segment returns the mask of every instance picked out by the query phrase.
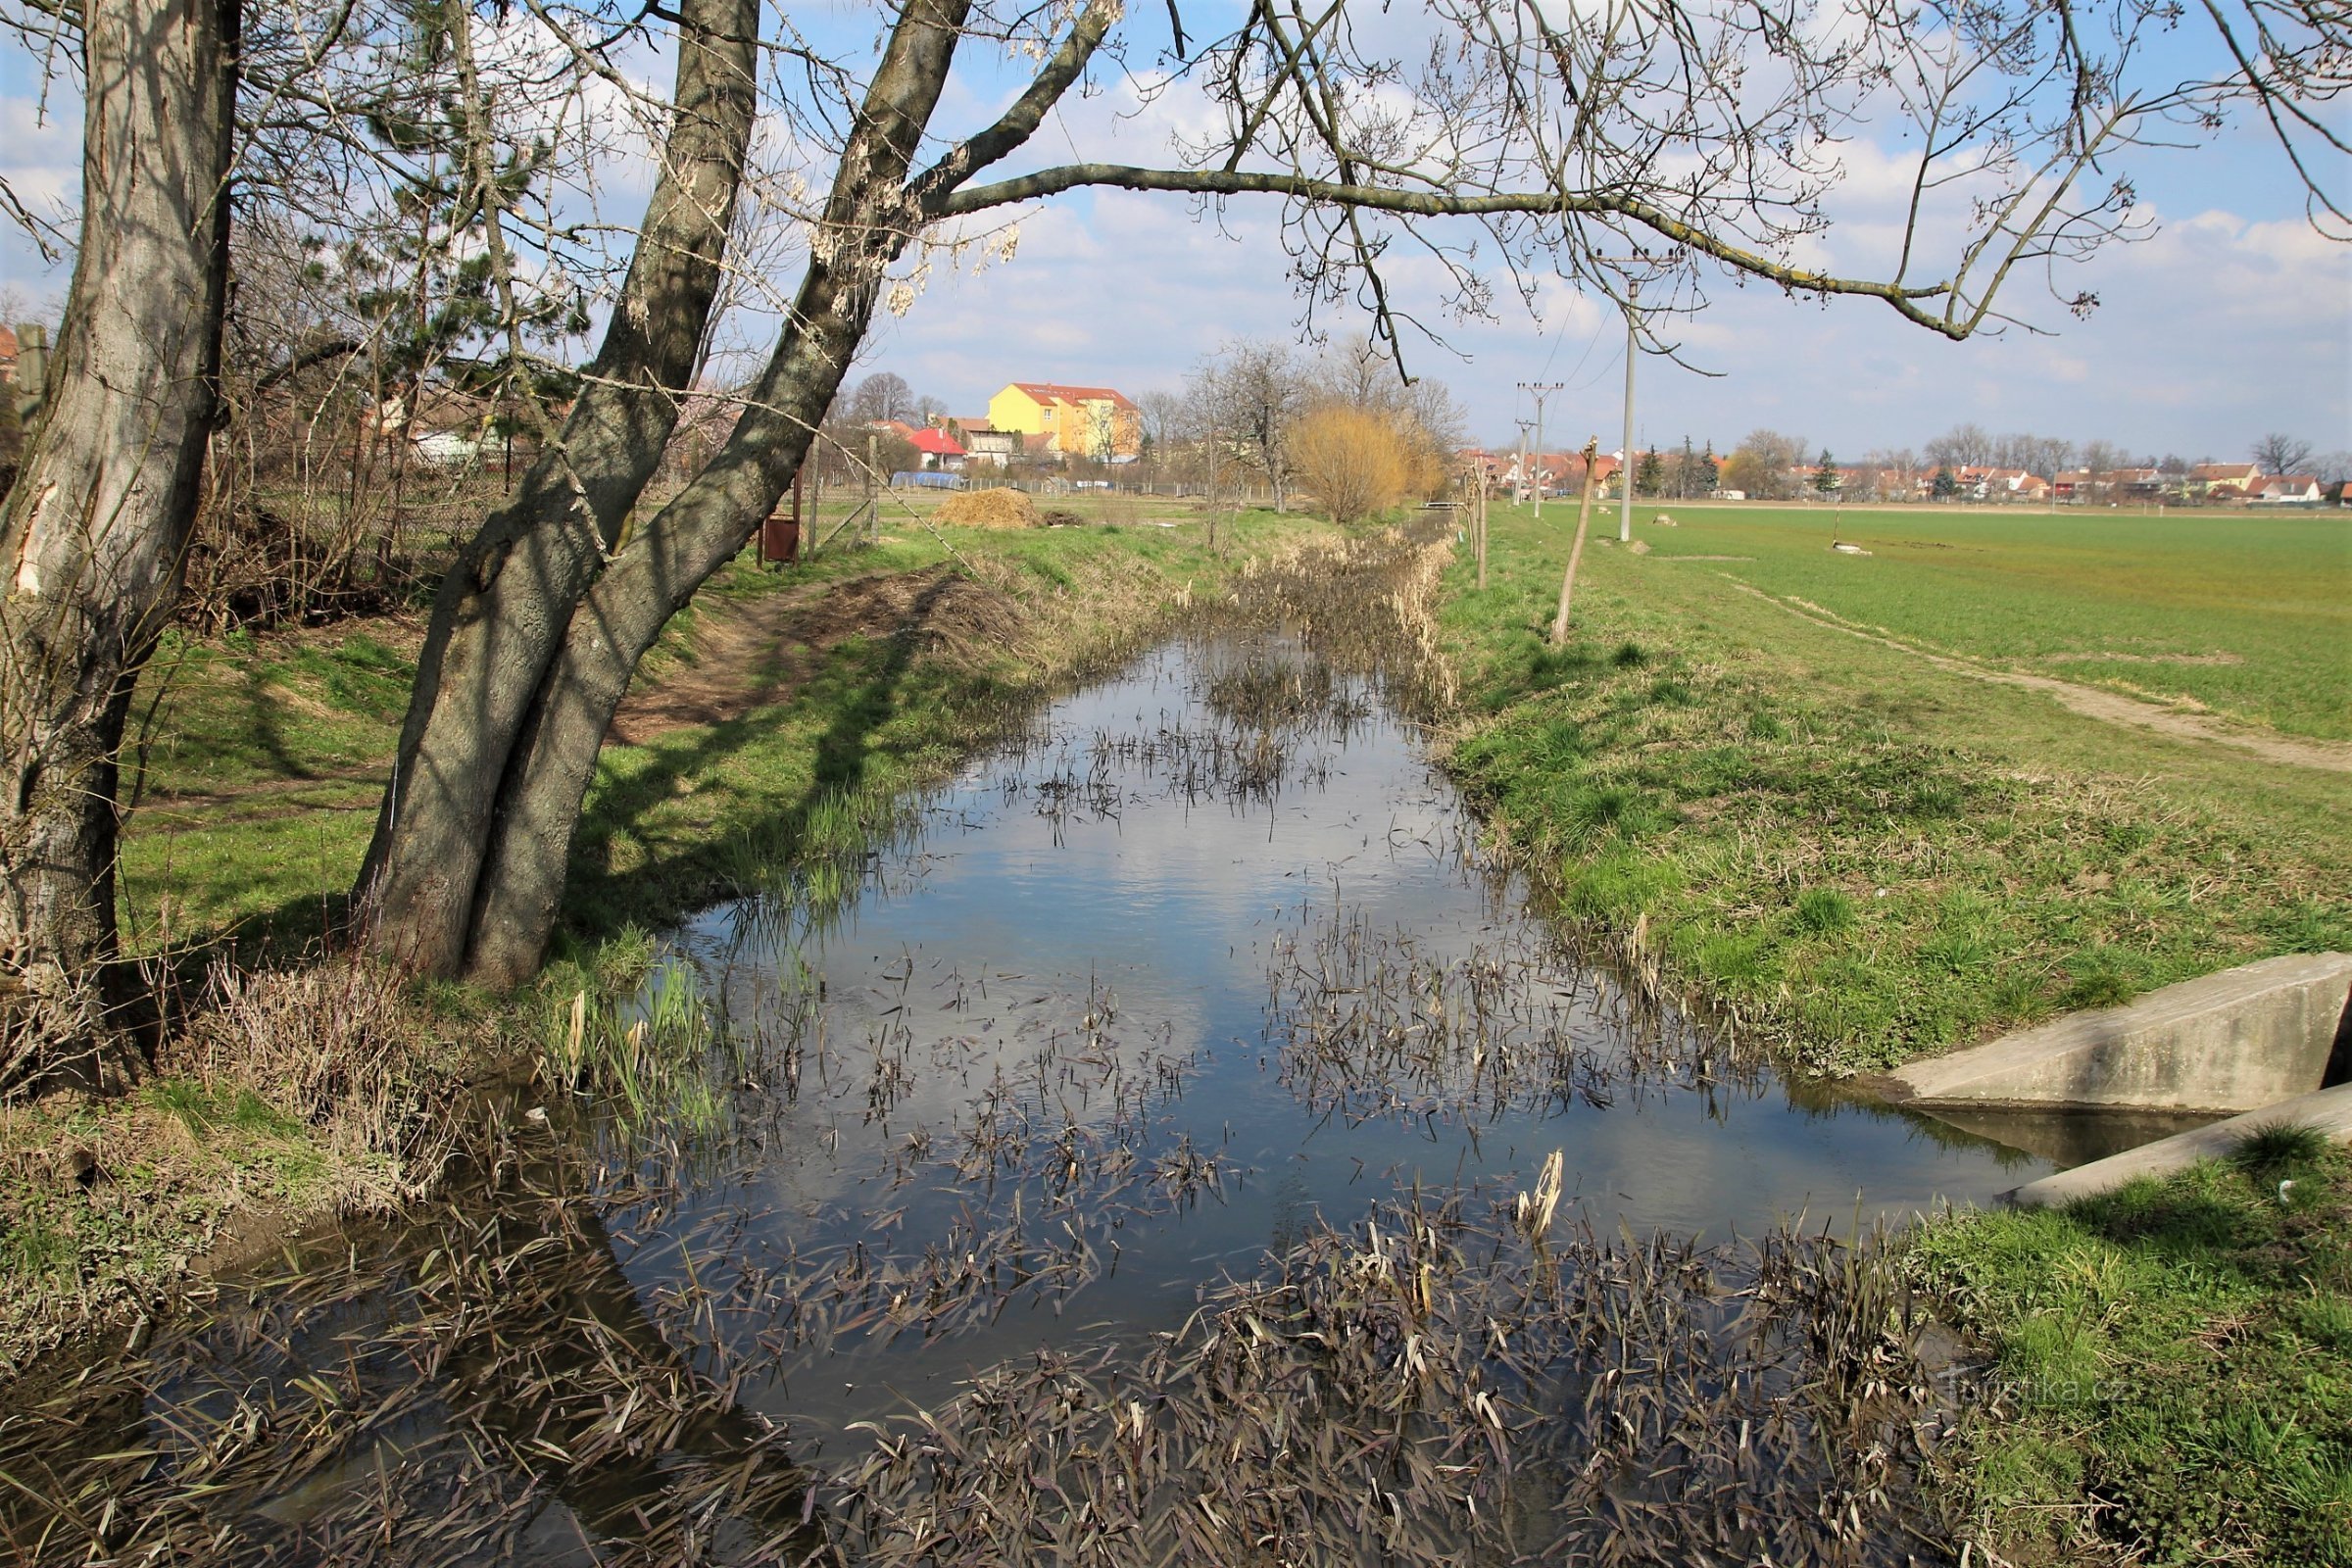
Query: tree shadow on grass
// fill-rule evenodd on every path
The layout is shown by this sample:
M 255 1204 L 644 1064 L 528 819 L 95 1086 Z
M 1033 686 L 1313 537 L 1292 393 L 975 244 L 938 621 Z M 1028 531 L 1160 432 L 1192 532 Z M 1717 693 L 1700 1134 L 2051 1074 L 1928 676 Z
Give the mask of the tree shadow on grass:
M 810 748 L 806 783 L 796 790 L 748 799 L 709 823 L 676 825 L 641 858 L 621 858 L 622 839 L 642 831 L 662 806 L 729 762 L 767 745 L 780 710 L 757 710 L 691 734 L 673 733 L 649 746 L 650 764 L 623 772 L 605 771 L 593 788 L 573 847 L 563 918 L 563 934 L 594 941 L 627 925 L 659 924 L 679 918 L 725 888 L 736 848 L 746 841 L 786 856 L 805 840 L 812 813 L 826 800 L 857 793 L 870 782 L 877 755 L 872 738 L 899 713 L 915 657 L 940 608 L 961 579 L 945 573 L 926 585 L 878 635 L 836 648 L 825 668 L 804 688 L 800 701 L 823 703 L 831 717 Z
M 787 856 L 801 842 L 819 804 L 867 785 L 877 757 L 871 738 L 898 714 L 914 661 L 941 607 L 961 580 L 943 573 L 863 638 L 838 645 L 798 700 L 821 704 L 831 716 L 809 750 L 805 784 L 797 788 L 749 789 L 710 822 L 662 822 L 642 858 L 622 856 L 623 842 L 657 821 L 657 811 L 732 762 L 771 746 L 783 709 L 759 709 L 702 729 L 673 731 L 643 749 L 645 766 L 603 770 L 590 792 L 574 842 L 559 940 L 607 938 L 628 925 L 659 925 L 680 917 L 725 889 L 744 841 Z M 217 958 L 242 966 L 293 962 L 315 955 L 346 919 L 348 895 L 341 879 L 334 888 L 304 892 L 226 927 L 177 938 L 155 979 L 158 984 L 194 988 Z

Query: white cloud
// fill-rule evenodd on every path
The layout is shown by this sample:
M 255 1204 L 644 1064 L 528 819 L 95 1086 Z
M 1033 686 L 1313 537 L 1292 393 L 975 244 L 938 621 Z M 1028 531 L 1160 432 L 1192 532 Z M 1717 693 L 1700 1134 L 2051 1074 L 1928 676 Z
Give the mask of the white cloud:
M 2002 306 L 2057 336 L 2013 329 L 1957 346 L 1903 320 L 1875 300 L 1792 301 L 1769 286 L 1710 280 L 1708 309 L 1662 329 L 1710 379 L 1656 360 L 1642 365 L 1638 424 L 1642 440 L 1736 439 L 1754 424 L 1779 423 L 1841 453 L 1919 442 L 1960 419 L 2197 456 L 2232 454 L 2263 429 L 2296 429 L 2324 446 L 2344 445 L 2352 425 L 2352 250 L 2313 235 L 2259 139 L 2228 138 L 2203 155 L 2175 157 L 2140 173 L 2146 210 L 2179 209 L 2147 243 L 2112 247 L 2087 266 L 2012 278 Z M 1171 384 L 1229 335 L 1289 339 L 1300 320 L 1273 200 L 1237 200 L 1201 214 L 1184 198 L 1102 189 L 973 222 L 966 238 L 1017 217 L 1023 237 L 1009 265 L 934 251 L 922 293 L 904 320 L 885 319 L 862 358 L 967 411 L 1014 376 L 1051 376 L 1142 390 Z M 1486 244 L 1477 259 L 1496 283 L 1498 322 L 1461 325 L 1444 318 L 1444 268 L 1400 245 L 1393 253 L 1397 301 L 1473 356 L 1467 364 L 1424 345 L 1407 345 L 1414 369 L 1449 382 L 1490 438 L 1510 430 L 1518 380 L 1566 380 L 1553 416 L 1613 431 L 1622 377 L 1622 336 L 1615 308 L 1550 275 L 1537 276 L 1532 321 Z M 1104 67 L 1100 92 L 1065 103 L 1007 172 L 1080 157 L 1164 163 L 1172 138 L 1210 131 L 1222 116 L 1195 90 Z M 1830 232 L 1799 247 L 1800 260 L 1882 274 L 1899 254 L 1913 159 L 1889 124 L 1882 137 L 1841 144 Z M 78 123 L 34 124 L 31 96 L 0 97 L 0 171 L 28 202 L 72 202 L 78 182 Z M 1026 74 L 990 62 L 952 83 L 941 123 L 956 135 L 996 116 Z M 604 169 L 603 217 L 625 225 L 651 179 L 644 158 Z M 0 280 L 54 290 L 17 239 L 0 250 Z M 810 155 L 768 121 L 762 145 L 769 167 L 790 172 Z M 2096 291 L 2103 303 L 2087 321 L 2073 320 L 2051 292 Z M 800 258 L 775 258 L 766 308 L 791 291 Z M 666 65 L 652 53 L 625 63 L 632 81 L 666 83 Z M 1338 331 L 1364 324 L 1350 308 L 1321 310 L 1316 324 Z M 593 112 L 618 123 L 629 117 L 620 95 L 605 91 Z
M 70 94 L 62 107 L 30 95 L 0 95 L 0 176 L 16 199 L 37 220 L 60 226 L 70 235 L 80 195 L 81 120 Z M 0 286 L 10 286 L 30 297 L 63 288 L 63 270 L 43 262 L 34 243 L 13 223 L 0 223 Z

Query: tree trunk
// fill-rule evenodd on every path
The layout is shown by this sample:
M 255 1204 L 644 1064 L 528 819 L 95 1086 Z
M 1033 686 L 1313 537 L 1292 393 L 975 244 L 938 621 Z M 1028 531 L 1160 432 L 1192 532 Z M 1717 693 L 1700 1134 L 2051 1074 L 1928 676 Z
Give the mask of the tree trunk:
M 1586 471 L 1578 522 L 1553 622 L 1550 629 L 1550 644 L 1555 648 L 1565 646 L 1574 589 L 1596 488 L 1594 482 L 1597 441 L 1595 437 L 1590 439 L 1584 453 Z M 1482 543 L 1481 573 L 1483 578 L 1485 566 Z
M 682 0 L 673 122 L 631 267 L 581 393 L 554 442 L 529 466 L 511 502 L 492 514 L 444 579 L 434 605 L 398 758 L 354 898 L 361 930 L 384 954 L 426 974 L 454 973 L 463 958 L 478 871 L 512 751 L 581 597 L 594 581 L 664 450 L 701 361 L 755 116 L 760 0 Z
M 176 599 L 219 395 L 240 14 L 239 0 L 83 0 L 85 146 L 81 238 L 44 416 L 0 515 L 0 750 L 8 785 L 0 794 L 0 1092 L 45 1081 L 111 1083 L 136 1065 L 123 1026 L 134 990 L 116 972 L 117 756 L 135 679 Z
M 573 616 L 502 784 L 498 823 L 485 856 L 464 972 L 480 983 L 511 987 L 537 969 L 554 925 L 572 842 L 599 749 L 641 656 L 704 582 L 739 551 L 781 497 L 799 468 L 868 327 L 883 271 L 910 238 L 901 189 L 948 74 L 968 0 L 936 0 L 905 12 L 857 118 L 860 130 L 840 164 L 824 223 L 840 240 L 806 274 L 775 351 L 746 401 L 746 411 L 718 455 L 619 551 Z

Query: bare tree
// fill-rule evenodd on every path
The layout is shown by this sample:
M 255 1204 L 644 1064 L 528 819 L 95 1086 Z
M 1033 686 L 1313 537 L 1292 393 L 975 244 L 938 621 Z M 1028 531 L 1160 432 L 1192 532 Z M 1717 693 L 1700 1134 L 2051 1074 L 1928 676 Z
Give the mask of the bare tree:
M 563 416 L 543 402 L 539 459 L 463 551 L 434 605 L 413 705 L 360 891 L 371 942 L 424 971 L 511 981 L 538 960 L 595 750 L 638 658 L 677 608 L 746 540 L 788 483 L 880 310 L 911 310 L 933 262 L 976 244 L 1011 256 L 1011 208 L 1092 186 L 1272 205 L 1309 313 L 1360 302 L 1381 349 L 1400 359 L 1425 306 L 1401 293 L 1396 256 L 1427 257 L 1439 306 L 1484 312 L 1502 289 L 1532 294 L 1546 269 L 1621 301 L 1640 274 L 1642 330 L 1657 349 L 1717 277 L 1763 280 L 1797 295 L 1863 297 L 1952 339 L 2004 323 L 2000 285 L 2021 266 L 2048 274 L 2136 222 L 2131 183 L 2108 172 L 2133 144 L 2254 107 L 2297 161 L 2323 225 L 2345 221 L 2325 102 L 2341 87 L 2347 22 L 2322 0 L 2216 1 L 2211 68 L 2180 71 L 2180 50 L 2139 48 L 2172 15 L 2118 0 L 2063 8 L 1997 0 L 1936 26 L 1900 8 L 1861 8 L 1823 29 L 1800 0 L 1660 0 L 1643 10 L 1561 19 L 1534 4 L 1439 0 L 1409 24 L 1427 31 L 1400 50 L 1401 17 L 1270 0 L 1206 40 L 1108 0 L 1068 8 L 999 8 L 988 0 L 901 0 L 874 35 L 828 49 L 753 0 L 681 0 L 668 10 L 599 0 L 499 5 L 500 47 L 476 49 L 467 5 L 433 6 L 446 115 L 414 118 L 446 154 L 443 178 L 477 230 L 482 285 L 509 363 L 524 363 L 532 243 L 500 154 L 504 105 L 485 75 L 528 41 L 633 103 L 643 96 L 615 56 L 659 23 L 676 39 L 677 83 L 656 136 L 658 178 L 595 354 Z M 1899 262 L 1881 275 L 1833 274 L 1785 259 L 1835 221 L 1842 139 L 1890 114 L 1907 122 L 1916 160 Z M 707 463 L 660 507 L 639 509 L 710 341 L 721 280 L 760 289 L 780 324 L 764 363 L 743 377 L 738 419 Z M 1162 164 L 1036 163 L 1023 151 L 1054 106 L 1133 61 L 1130 95 L 1198 94 L 1210 110 Z M 777 215 L 805 253 L 791 295 L 766 288 L 773 267 L 739 267 L 747 149 L 763 93 L 800 165 L 758 179 L 755 206 Z M 965 42 L 1032 66 L 1006 107 L 970 124 L 940 122 L 946 86 Z M 290 83 L 284 120 L 344 114 L 333 93 Z M 173 8 L 86 0 L 91 18 Z
M 1927 443 L 1925 453 L 1927 464 L 1958 468 L 1993 466 L 2000 455 L 1996 439 L 1974 422 L 1964 422 Z
M 1788 499 L 1796 495 L 1807 447 L 1801 438 L 1790 437 L 1766 428 L 1750 432 L 1721 466 L 1722 482 L 1729 488 L 1740 490 L 1753 499 Z
M 2283 433 L 2273 432 L 2266 434 L 2253 444 L 2249 456 L 2265 475 L 2294 475 L 2311 471 L 2315 451 L 2312 443 Z
M 1308 372 L 1312 395 L 1319 401 L 1354 409 L 1385 411 L 1403 407 L 1412 387 L 1398 374 L 1393 358 L 1365 333 L 1355 333 L 1328 342 Z
M 81 43 L 85 129 L 82 235 L 44 409 L 0 514 L 0 557 L 8 573 L 0 614 L 0 752 L 9 784 L 0 793 L 0 1091 L 51 1076 L 94 1083 L 118 1079 L 129 1064 L 120 1026 L 131 991 L 119 981 L 115 897 L 117 760 L 136 677 L 172 609 L 215 413 L 228 263 L 230 172 L 241 18 L 238 0 L 83 0 Z
M 1869 486 L 1880 499 L 1909 501 L 1916 500 L 1922 466 L 1916 453 L 1908 448 L 1875 450 L 1864 457 L 1863 464 Z
M 1225 345 L 1197 370 L 1191 382 L 1193 399 L 1200 406 L 1200 421 L 1211 432 L 1210 440 L 1242 466 L 1260 475 L 1272 489 L 1275 511 L 1285 511 L 1294 466 L 1290 445 L 1293 426 L 1309 406 L 1309 380 L 1298 359 L 1286 346 L 1236 340 Z
M 2019 448 L 2020 461 L 2017 466 L 2041 478 L 2054 480 L 2057 474 L 2070 466 L 2075 462 L 2076 444 L 2069 440 L 2052 437 L 2026 437 Z
M 917 415 L 916 400 L 907 382 L 896 373 L 884 371 L 870 374 L 863 378 L 848 396 L 848 413 L 852 418 L 861 421 L 904 420 L 911 418 Z
M 1185 394 L 1164 388 L 1152 388 L 1137 395 L 1134 400 L 1138 409 L 1142 439 L 1154 481 L 1186 472 L 1184 461 L 1187 455 L 1179 450 L 1189 439 Z
M 2082 444 L 2080 453 L 2081 470 L 2083 475 L 2082 489 L 2088 493 L 2082 497 L 2086 502 L 2104 502 L 2114 498 L 2116 469 L 2135 466 L 2128 451 L 2116 443 L 2096 439 Z

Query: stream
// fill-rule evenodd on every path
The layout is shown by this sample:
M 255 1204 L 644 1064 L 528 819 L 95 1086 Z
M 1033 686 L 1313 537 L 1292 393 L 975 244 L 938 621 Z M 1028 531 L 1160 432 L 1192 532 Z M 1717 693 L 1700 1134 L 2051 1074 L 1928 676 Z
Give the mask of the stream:
M 1528 908 L 1523 879 L 1481 860 L 1475 825 L 1375 669 L 1337 668 L 1285 625 L 1186 634 L 1040 714 L 1026 736 L 932 795 L 824 897 L 804 877 L 708 908 L 665 937 L 656 972 L 613 1015 L 687 1041 L 693 1095 L 536 1096 L 501 1112 L 480 1176 L 398 1223 L 351 1226 L 111 1357 L 0 1438 L 0 1469 L 21 1484 L 0 1516 L 24 1557 L 269 1561 L 1499 1561 L 1613 1539 L 1633 1561 L 1710 1561 L 1692 1536 L 1717 1530 L 1725 1560 L 1942 1561 L 1912 1521 L 1904 1465 L 1934 1390 L 1886 1323 L 1909 1309 L 1858 1260 L 1873 1227 L 1997 1195 L 2052 1168 L 2046 1157 L 1778 1074 L 1579 961 Z

